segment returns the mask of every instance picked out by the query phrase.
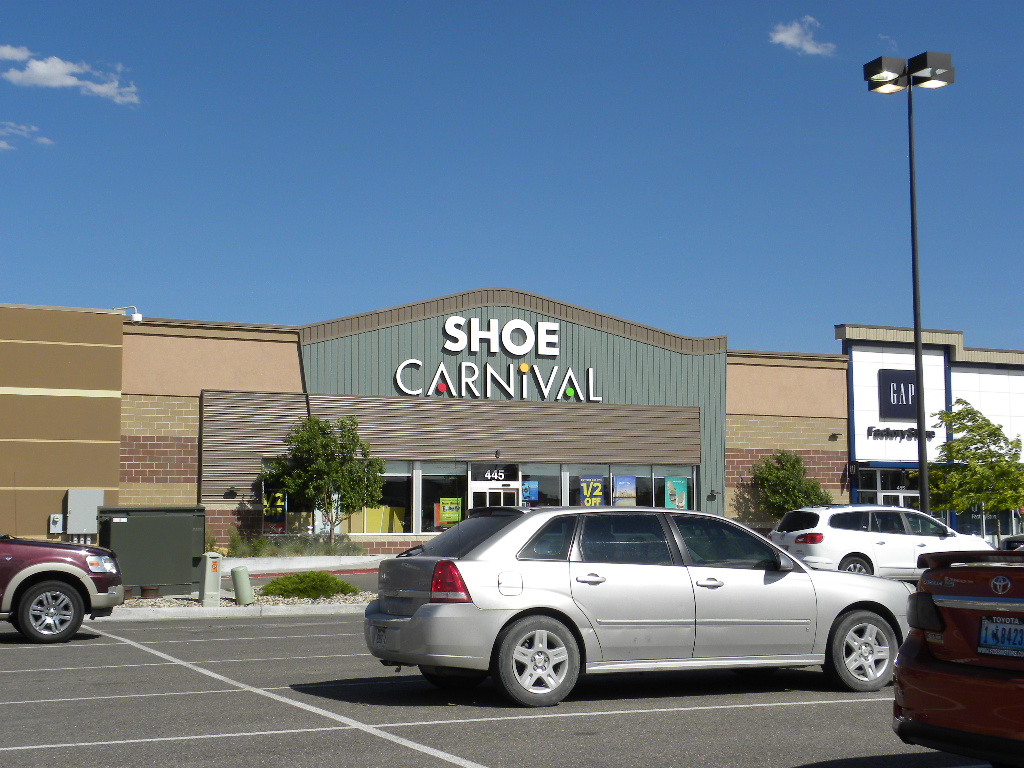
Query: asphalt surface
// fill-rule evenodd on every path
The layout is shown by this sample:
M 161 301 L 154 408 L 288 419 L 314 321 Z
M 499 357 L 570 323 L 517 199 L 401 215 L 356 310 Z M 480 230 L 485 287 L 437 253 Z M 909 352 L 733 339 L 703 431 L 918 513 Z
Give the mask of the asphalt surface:
M 868 695 L 832 691 L 818 670 L 783 671 L 764 679 L 751 679 L 728 671 L 605 676 L 585 679 L 562 705 L 544 710 L 510 706 L 489 680 L 470 693 L 455 694 L 432 687 L 413 669 L 397 673 L 382 666 L 365 651 L 360 614 L 322 616 L 88 622 L 70 643 L 46 646 L 27 644 L 6 622 L 0 625 L 0 760 L 6 765 L 27 766 L 238 766 L 391 768 L 457 766 L 465 768 L 618 768 L 625 766 L 725 768 L 943 768 L 987 765 L 902 744 L 890 730 L 892 688 Z

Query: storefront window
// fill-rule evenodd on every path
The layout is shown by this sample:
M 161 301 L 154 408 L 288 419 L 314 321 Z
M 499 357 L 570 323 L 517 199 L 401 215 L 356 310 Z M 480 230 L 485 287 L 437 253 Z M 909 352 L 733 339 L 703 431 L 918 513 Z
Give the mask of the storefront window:
M 609 465 L 597 464 L 571 464 L 567 466 L 569 478 L 569 496 L 568 505 L 573 506 L 599 506 L 611 504 L 610 491 L 608 486 L 609 478 Z
M 380 506 L 363 510 L 363 519 L 362 533 L 408 533 L 412 531 L 412 482 L 410 462 L 398 461 L 389 461 L 386 465 Z
M 423 532 L 444 531 L 464 518 L 468 487 L 467 475 L 469 466 L 464 462 L 423 462 L 421 466 L 422 470 L 422 492 L 421 523 Z
M 533 507 L 544 506 L 562 506 L 561 491 L 561 473 L 559 464 L 525 463 L 520 466 L 523 490 L 522 499 L 522 505 Z
M 612 481 L 612 496 L 611 503 L 615 506 L 653 506 L 653 492 L 652 473 L 650 465 L 611 465 Z
M 694 509 L 693 497 L 694 493 L 694 467 L 677 465 L 654 465 L 653 470 L 653 506 L 660 507 L 683 509 Z
M 911 476 L 911 471 L 902 468 L 886 469 L 862 468 L 857 473 L 857 495 L 856 499 L 857 503 L 876 504 L 884 506 L 897 506 L 917 509 L 919 506 L 919 497 L 917 479 Z

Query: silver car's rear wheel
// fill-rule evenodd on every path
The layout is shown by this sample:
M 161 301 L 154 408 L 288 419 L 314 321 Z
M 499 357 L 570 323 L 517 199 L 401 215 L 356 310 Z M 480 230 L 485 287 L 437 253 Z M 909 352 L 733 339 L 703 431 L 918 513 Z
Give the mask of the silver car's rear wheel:
M 825 667 L 826 673 L 840 686 L 849 690 L 862 692 L 879 690 L 890 682 L 893 675 L 895 658 L 898 644 L 894 630 L 882 617 L 869 611 L 854 611 L 839 617 L 830 634 Z
M 573 689 L 579 674 L 580 657 L 577 642 L 571 631 L 560 622 L 545 616 L 530 616 L 517 621 L 504 630 L 499 639 L 496 661 L 497 671 L 495 678 L 507 696 L 520 704 L 537 707 L 555 705 Z

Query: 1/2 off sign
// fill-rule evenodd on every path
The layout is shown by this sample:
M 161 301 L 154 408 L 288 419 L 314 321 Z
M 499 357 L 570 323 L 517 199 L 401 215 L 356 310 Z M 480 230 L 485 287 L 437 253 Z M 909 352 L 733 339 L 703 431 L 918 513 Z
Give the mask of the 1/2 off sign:
M 604 503 L 604 491 L 605 481 L 603 476 L 580 476 L 580 497 L 582 506 L 602 506 Z

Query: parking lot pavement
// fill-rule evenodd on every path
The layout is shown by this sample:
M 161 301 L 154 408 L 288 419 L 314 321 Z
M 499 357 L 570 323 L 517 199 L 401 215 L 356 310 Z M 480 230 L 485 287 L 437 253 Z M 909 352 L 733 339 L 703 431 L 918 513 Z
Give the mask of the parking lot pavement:
M 0 627 L 0 759 L 10 765 L 163 766 L 348 766 L 367 768 L 458 766 L 477 768 L 663 766 L 667 768 L 939 768 L 979 765 L 971 761 L 904 745 L 890 732 L 891 688 L 870 695 L 831 691 L 818 670 L 793 670 L 754 680 L 727 671 L 591 677 L 558 707 L 537 710 L 511 707 L 489 681 L 470 693 L 455 694 L 432 687 L 414 670 L 392 671 L 365 653 L 360 615 L 245 618 L 88 623 L 71 643 L 49 646 L 28 645 L 4 622 Z

